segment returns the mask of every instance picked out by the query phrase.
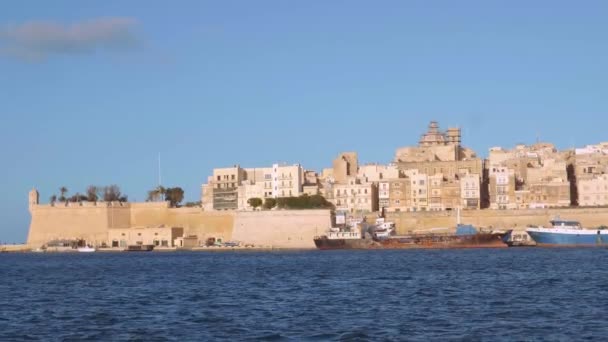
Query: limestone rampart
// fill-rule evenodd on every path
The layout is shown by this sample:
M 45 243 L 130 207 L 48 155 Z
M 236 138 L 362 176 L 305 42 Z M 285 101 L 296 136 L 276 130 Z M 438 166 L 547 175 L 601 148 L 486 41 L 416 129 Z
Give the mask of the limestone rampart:
M 331 216 L 329 210 L 278 210 L 276 211 L 239 212 L 235 215 L 234 228 L 232 239 L 238 241 L 248 244 L 252 244 L 260 246 L 269 246 L 281 248 L 315 248 L 313 237 L 324 234 L 331 225 Z
M 31 208 L 31 213 L 32 217 L 30 227 L 28 234 L 28 244 L 34 248 L 38 247 L 52 240 L 59 239 L 85 239 L 92 242 L 101 242 L 107 240 L 107 230 L 109 225 L 108 216 L 108 207 L 102 206 L 87 207 L 63 205 L 52 206 L 46 205 L 40 205 Z
M 247 212 L 206 212 L 199 208 L 169 208 L 168 203 L 100 203 L 62 203 L 54 206 L 46 205 L 32 205 L 30 209 L 32 217 L 28 238 L 28 246 L 36 248 L 54 239 L 82 239 L 95 244 L 108 243 L 108 228 L 156 227 L 163 226 L 184 228 L 185 235 L 196 235 L 200 244 L 210 237 L 227 241 L 232 240 L 259 246 L 269 246 L 283 248 L 314 248 L 313 236 L 323 235 L 331 224 L 331 216 L 329 210 L 282 210 Z M 569 208 L 565 209 L 489 210 L 461 210 L 461 222 L 481 227 L 489 227 L 501 229 L 522 228 L 529 224 L 543 225 L 556 216 L 567 219 L 580 221 L 585 227 L 595 227 L 608 224 L 608 208 Z M 396 223 L 399 234 L 432 228 L 454 228 L 457 222 L 457 211 L 437 211 L 435 212 L 404 212 L 388 213 L 387 219 Z
M 461 210 L 461 223 L 474 225 L 480 227 L 490 227 L 500 229 L 522 229 L 529 225 L 548 225 L 549 221 L 557 216 L 563 219 L 578 220 L 585 227 L 596 227 L 602 225 L 608 225 L 608 208 L 568 208 L 564 209 L 532 209 L 510 210 Z M 398 234 L 404 234 L 416 230 L 445 227 L 454 228 L 457 223 L 457 211 L 437 211 L 435 212 L 396 212 L 387 214 L 388 219 L 396 223 Z

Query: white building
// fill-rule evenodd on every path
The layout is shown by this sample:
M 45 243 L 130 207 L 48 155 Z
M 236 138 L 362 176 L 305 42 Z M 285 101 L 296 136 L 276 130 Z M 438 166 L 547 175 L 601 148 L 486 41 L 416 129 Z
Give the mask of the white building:
M 388 181 L 382 181 L 378 183 L 379 203 L 379 209 L 391 207 L 390 206 L 390 182 Z
M 459 180 L 461 189 L 462 208 L 467 209 L 480 209 L 480 174 L 468 174 L 460 176 Z
M 248 202 L 249 198 L 264 198 L 295 197 L 302 195 L 304 182 L 304 171 L 301 165 L 275 164 L 271 167 L 253 168 L 240 168 L 238 165 L 232 168 L 224 168 L 214 169 L 213 176 L 209 177 L 207 184 L 202 185 L 202 194 L 201 199 L 204 210 L 252 210 Z

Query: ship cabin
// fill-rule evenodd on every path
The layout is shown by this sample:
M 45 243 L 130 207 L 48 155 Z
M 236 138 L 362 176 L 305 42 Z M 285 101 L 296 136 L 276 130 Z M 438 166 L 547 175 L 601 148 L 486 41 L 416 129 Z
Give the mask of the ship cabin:
M 557 228 L 576 229 L 582 229 L 581 223 L 577 221 L 561 220 L 557 219 L 550 221 L 550 222 L 553 228 Z
M 330 229 L 330 230 L 327 234 L 327 238 L 330 239 L 361 239 L 361 233 L 360 231 L 356 229 L 348 231 L 344 230 L 340 230 L 336 231 L 337 230 Z

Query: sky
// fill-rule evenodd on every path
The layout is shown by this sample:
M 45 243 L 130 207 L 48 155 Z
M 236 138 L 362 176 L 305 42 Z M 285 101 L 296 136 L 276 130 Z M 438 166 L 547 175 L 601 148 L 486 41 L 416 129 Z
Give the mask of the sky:
M 160 153 L 163 186 L 182 186 L 188 201 L 199 200 L 201 187 L 214 167 L 259 167 L 278 162 L 301 163 L 306 169 L 322 170 L 342 151 L 358 151 L 360 162 L 390 163 L 398 147 L 415 145 L 431 120 L 437 120 L 442 128 L 461 126 L 464 144 L 484 157 L 490 147 L 549 141 L 561 149 L 608 141 L 608 43 L 608 1 L 448 1 L 279 1 L 79 1 L 7 0 L 0 11 L 0 175 L 3 193 L 0 197 L 0 244 L 25 242 L 30 219 L 27 203 L 28 190 L 37 188 L 44 203 L 64 185 L 71 194 L 84 191 L 88 185 L 118 184 L 131 201 L 142 201 L 158 183 L 158 157 Z

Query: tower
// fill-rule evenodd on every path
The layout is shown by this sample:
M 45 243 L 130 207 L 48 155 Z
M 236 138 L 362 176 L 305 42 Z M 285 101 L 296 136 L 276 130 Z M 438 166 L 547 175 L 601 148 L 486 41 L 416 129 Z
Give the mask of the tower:
M 33 207 L 38 205 L 39 203 L 39 195 L 38 191 L 34 188 L 29 192 L 29 209 L 31 210 Z

